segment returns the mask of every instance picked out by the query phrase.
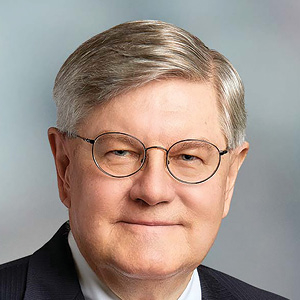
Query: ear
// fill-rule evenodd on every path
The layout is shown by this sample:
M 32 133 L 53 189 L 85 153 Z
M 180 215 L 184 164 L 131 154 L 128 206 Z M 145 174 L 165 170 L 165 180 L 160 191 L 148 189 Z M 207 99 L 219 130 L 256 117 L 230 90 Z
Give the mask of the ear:
M 223 214 L 223 218 L 225 218 L 228 214 L 232 197 L 235 183 L 237 176 L 239 170 L 247 155 L 249 148 L 249 143 L 245 141 L 242 145 L 233 150 L 230 154 L 230 164 L 227 177 L 226 187 L 225 198 L 225 202 Z
M 64 134 L 60 132 L 57 128 L 52 127 L 48 129 L 48 137 L 54 159 L 56 168 L 59 193 L 60 198 L 63 204 L 69 209 L 71 204 L 70 199 L 70 178 L 69 174 L 70 156 L 69 150 L 66 138 Z

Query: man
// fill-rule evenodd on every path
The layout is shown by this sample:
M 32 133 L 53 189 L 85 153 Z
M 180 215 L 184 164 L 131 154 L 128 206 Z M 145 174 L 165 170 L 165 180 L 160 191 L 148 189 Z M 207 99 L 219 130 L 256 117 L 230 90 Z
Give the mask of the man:
M 57 75 L 54 88 L 54 97 L 57 107 L 57 128 L 49 128 L 48 135 L 56 166 L 59 193 L 62 202 L 69 210 L 69 220 L 47 244 L 31 256 L 3 265 L 0 274 L 1 299 L 205 299 L 284 299 L 279 296 L 260 290 L 229 276 L 200 265 L 216 238 L 221 221 L 228 213 L 237 174 L 246 156 L 249 146 L 244 140 L 246 119 L 243 85 L 237 72 L 225 57 L 219 53 L 206 47 L 198 38 L 175 26 L 157 21 L 137 21 L 119 25 L 94 37 L 83 44 L 68 58 Z

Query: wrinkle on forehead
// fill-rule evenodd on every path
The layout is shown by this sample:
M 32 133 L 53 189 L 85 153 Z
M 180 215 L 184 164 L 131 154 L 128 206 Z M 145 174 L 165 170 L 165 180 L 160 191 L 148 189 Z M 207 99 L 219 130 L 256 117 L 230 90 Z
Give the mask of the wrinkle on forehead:
M 174 79 L 154 82 L 149 83 L 144 86 L 120 95 L 99 107 L 98 107 L 90 114 L 95 117 L 88 118 L 87 123 L 91 120 L 96 121 L 97 124 L 86 124 L 86 125 L 99 128 L 95 134 L 99 134 L 99 131 L 119 131 L 131 134 L 142 140 L 145 136 L 149 137 L 150 133 L 156 143 L 165 140 L 170 140 L 170 143 L 182 139 L 203 137 L 212 142 L 217 142 L 212 139 L 215 134 L 223 136 L 220 127 L 215 94 L 211 84 Z

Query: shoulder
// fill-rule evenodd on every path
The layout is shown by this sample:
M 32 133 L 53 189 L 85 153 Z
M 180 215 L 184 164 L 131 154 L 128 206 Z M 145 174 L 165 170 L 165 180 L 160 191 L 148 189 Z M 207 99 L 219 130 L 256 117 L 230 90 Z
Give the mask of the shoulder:
M 198 272 L 200 277 L 201 287 L 204 293 L 211 293 L 211 289 L 214 289 L 213 293 L 217 293 L 218 296 L 217 299 L 242 299 L 249 300 L 254 299 L 277 300 L 282 300 L 286 298 L 280 296 L 255 287 L 240 280 L 224 273 L 210 268 L 202 265 L 198 267 Z M 226 298 L 220 297 L 221 294 L 228 295 Z
M 24 294 L 27 276 L 28 264 L 30 256 L 22 258 L 0 265 L 0 299 L 7 299 L 6 295 L 15 295 L 15 299 L 21 299 L 22 295 Z
M 63 286 L 65 287 L 67 281 L 75 281 L 75 293 L 77 288 L 76 281 L 76 272 L 73 266 L 73 262 L 71 252 L 69 248 L 67 239 L 69 230 L 69 226 L 66 222 L 51 239 L 39 249 L 29 256 L 22 258 L 0 265 L 0 299 L 23 299 L 24 297 L 27 299 L 44 299 L 41 295 L 48 295 L 57 288 L 57 292 L 61 292 Z M 58 299 L 56 296 L 50 299 Z

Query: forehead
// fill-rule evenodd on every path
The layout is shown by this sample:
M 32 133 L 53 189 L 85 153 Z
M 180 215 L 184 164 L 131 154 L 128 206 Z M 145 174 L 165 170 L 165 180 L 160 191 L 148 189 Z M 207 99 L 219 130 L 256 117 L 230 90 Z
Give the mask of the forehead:
M 204 138 L 215 143 L 220 143 L 224 138 L 221 131 L 215 93 L 211 85 L 207 83 L 193 82 L 178 79 L 174 80 L 153 81 L 139 88 L 130 91 L 117 97 L 102 105 L 95 108 L 91 113 L 84 123 L 81 129 L 94 137 L 102 132 L 111 131 L 119 131 L 131 134 L 145 141 L 157 142 L 170 141 L 170 143 L 181 139 L 190 138 Z

